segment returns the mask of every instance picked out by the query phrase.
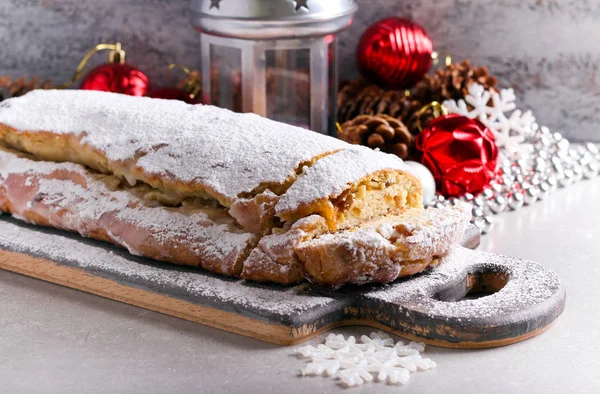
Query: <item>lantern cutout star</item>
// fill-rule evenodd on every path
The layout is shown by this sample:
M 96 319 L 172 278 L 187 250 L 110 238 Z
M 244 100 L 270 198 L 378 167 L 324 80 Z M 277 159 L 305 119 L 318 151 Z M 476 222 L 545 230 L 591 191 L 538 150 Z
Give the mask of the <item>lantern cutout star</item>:
M 221 0 L 211 0 L 211 3 L 209 9 L 215 8 L 220 9 L 220 4 Z
M 309 8 L 307 4 L 308 0 L 295 0 L 296 5 L 295 6 L 295 11 L 299 11 L 298 10 L 303 7 L 307 10 L 309 10 Z

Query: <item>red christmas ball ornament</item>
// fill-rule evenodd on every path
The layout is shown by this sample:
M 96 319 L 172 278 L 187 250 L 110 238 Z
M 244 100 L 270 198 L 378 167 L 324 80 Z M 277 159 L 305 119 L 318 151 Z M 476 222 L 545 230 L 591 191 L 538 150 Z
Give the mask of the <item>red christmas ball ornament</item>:
M 480 121 L 456 114 L 442 115 L 429 122 L 416 139 L 416 147 L 420 151 L 421 161 L 433 174 L 438 191 L 448 197 L 459 197 L 467 193 L 477 194 L 496 176 L 498 152 L 493 133 Z
M 410 87 L 423 78 L 431 67 L 433 46 L 430 38 L 421 26 L 407 19 L 399 18 L 388 18 L 379 21 L 368 27 L 361 37 L 357 49 L 357 61 L 359 69 L 364 78 L 378 85 L 389 88 L 404 89 Z
M 89 72 L 82 82 L 80 88 L 84 90 L 95 90 L 112 92 L 135 96 L 143 96 L 148 92 L 150 85 L 148 78 L 143 72 L 128 64 L 112 63 L 108 63 L 98 66 Z
M 146 95 L 150 88 L 150 83 L 148 77 L 141 71 L 125 62 L 125 52 L 121 47 L 120 43 L 113 44 L 99 44 L 84 57 L 78 67 L 74 79 L 77 79 L 83 68 L 92 55 L 101 50 L 109 49 L 109 62 L 92 69 L 83 79 L 81 83 L 80 88 L 84 90 L 95 90 L 112 92 L 136 96 L 141 96 Z

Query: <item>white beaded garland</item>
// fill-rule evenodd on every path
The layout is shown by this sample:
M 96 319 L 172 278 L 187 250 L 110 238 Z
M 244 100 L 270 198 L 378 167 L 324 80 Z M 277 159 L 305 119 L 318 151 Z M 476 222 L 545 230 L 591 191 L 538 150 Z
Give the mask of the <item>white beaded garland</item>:
M 476 225 L 482 233 L 488 232 L 492 227 L 490 216 L 509 210 L 515 210 L 542 200 L 554 192 L 559 187 L 566 187 L 581 180 L 594 178 L 600 174 L 600 148 L 594 143 L 580 144 L 572 144 L 559 133 L 551 133 L 548 128 L 534 124 L 530 133 L 526 135 L 520 151 L 512 152 L 502 149 L 498 160 L 499 164 L 499 176 L 478 195 L 467 194 L 459 199 L 472 205 L 472 223 Z M 448 200 L 439 195 L 434 199 L 436 207 L 455 203 L 455 199 Z
M 549 183 L 546 180 L 545 182 L 541 183 L 539 187 L 540 187 L 540 193 L 538 196 L 538 200 L 542 200 L 551 192 L 551 188 Z
M 512 194 L 509 198 L 508 205 L 511 210 L 516 210 L 520 208 L 524 205 L 524 200 L 523 196 L 524 195 L 519 192 L 517 192 Z
M 536 188 L 531 187 L 531 188 L 526 189 L 523 195 L 523 200 L 525 205 L 531 205 L 537 201 L 539 193 Z
M 590 162 L 585 165 L 584 172 L 584 176 L 586 179 L 590 179 L 598 175 L 599 170 L 599 166 L 598 163 L 594 162 Z
M 493 214 L 497 214 L 502 212 L 506 209 L 506 205 L 507 203 L 506 199 L 503 195 L 499 194 L 495 196 L 490 200 L 488 200 L 488 206 L 490 210 Z

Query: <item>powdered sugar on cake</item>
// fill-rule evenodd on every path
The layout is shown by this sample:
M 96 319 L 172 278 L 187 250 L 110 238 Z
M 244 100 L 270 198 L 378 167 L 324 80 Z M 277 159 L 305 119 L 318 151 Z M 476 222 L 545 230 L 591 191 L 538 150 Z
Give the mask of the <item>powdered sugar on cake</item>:
M 21 131 L 43 131 L 81 136 L 81 142 L 101 151 L 110 161 L 117 162 L 138 157 L 137 166 L 150 175 L 169 176 L 183 182 L 195 182 L 211 189 L 228 198 L 234 198 L 243 193 L 248 193 L 265 183 L 282 183 L 294 176 L 301 163 L 308 162 L 323 154 L 351 147 L 342 141 L 296 127 L 269 120 L 253 114 L 239 114 L 220 108 L 204 105 L 190 105 L 174 100 L 163 100 L 92 91 L 32 91 L 23 97 L 4 101 L 0 107 L 0 122 Z
M 379 152 L 366 148 L 356 146 L 350 149 L 337 152 L 320 159 L 312 167 L 306 167 L 301 175 L 280 199 L 276 207 L 277 214 L 295 209 L 300 205 L 340 195 L 348 186 L 369 175 L 381 170 L 398 170 L 413 173 L 413 169 L 396 156 Z
M 295 221 L 315 211 L 326 218 L 328 227 L 319 228 L 319 234 L 324 234 L 336 225 L 330 211 L 348 209 L 354 212 L 341 228 L 360 226 L 353 232 L 328 234 L 314 239 L 314 250 L 302 245 L 301 270 L 296 264 L 296 244 L 278 254 L 270 247 L 262 249 L 274 262 L 270 267 L 281 273 L 280 265 L 290 265 L 294 277 L 284 278 L 262 271 L 250 279 L 296 283 L 306 276 L 319 283 L 332 284 L 392 281 L 397 278 L 402 261 L 424 260 L 422 270 L 436 257 L 447 252 L 460 236 L 459 225 L 432 230 L 426 228 L 431 224 L 409 223 L 390 238 L 383 237 L 378 229 L 361 226 L 363 220 L 385 216 L 391 206 L 419 205 L 418 179 L 409 175 L 413 169 L 395 156 L 352 145 L 308 131 L 252 115 L 235 113 L 210 106 L 190 105 L 179 102 L 89 91 L 36 91 L 0 104 L 0 130 L 9 147 L 26 151 L 42 160 L 75 161 L 125 179 L 133 186 L 139 180 L 171 196 L 180 204 L 182 197 L 205 199 L 207 193 L 227 208 L 234 207 L 230 214 L 221 208 L 223 219 L 211 221 L 209 208 L 195 212 L 150 205 L 129 191 L 113 191 L 80 166 L 55 167 L 71 172 L 58 179 L 54 174 L 42 176 L 52 163 L 31 162 L 25 165 L 32 172 L 7 183 L 6 192 L 11 203 L 2 209 L 30 218 L 35 223 L 66 229 L 123 246 L 135 254 L 175 263 L 200 266 L 214 272 L 237 276 L 247 271 L 244 261 L 261 237 L 284 221 L 282 231 Z M 339 270 L 330 272 L 322 268 L 332 266 L 331 257 L 320 252 L 342 245 L 349 250 L 338 258 Z M 329 201 L 347 191 L 352 193 L 334 207 Z M 345 255 L 354 255 L 356 265 L 346 264 Z M 256 235 L 248 232 L 247 224 L 253 220 L 260 224 L 251 228 Z M 414 264 L 402 272 L 413 275 L 418 267 Z M 8 166 L 21 167 L 20 158 Z M 323 248 L 318 243 L 332 241 Z M 367 276 L 362 267 L 373 273 Z M 351 205 L 355 196 L 358 206 Z
M 431 208 L 423 211 L 419 209 L 409 210 L 405 216 L 394 216 L 367 223 L 351 230 L 325 234 L 300 244 L 304 248 L 312 248 L 341 246 L 348 252 L 356 254 L 365 253 L 370 257 L 365 260 L 372 260 L 379 256 L 388 256 L 399 262 L 410 262 L 447 254 L 460 240 L 470 219 L 470 209 L 468 205 L 460 202 L 456 205 L 440 208 Z M 412 211 L 419 212 L 418 216 L 413 215 Z
M 375 227 L 374 230 L 385 238 L 399 240 L 408 246 L 407 253 L 417 252 L 419 250 L 436 250 L 438 248 L 457 244 L 459 240 L 457 237 L 462 237 L 469 222 L 471 217 L 471 209 L 468 204 L 461 202 L 457 202 L 454 206 L 439 208 L 430 208 L 423 211 L 423 213 L 408 220 L 400 222 L 388 221 L 383 220 L 381 224 Z
M 0 150 L 1 175 L 0 185 L 12 174 L 26 174 L 29 178 L 24 182 L 37 187 L 36 192 L 43 197 L 45 207 L 57 211 L 61 211 L 61 223 L 57 223 L 57 227 L 79 232 L 85 235 L 89 225 L 99 226 L 104 215 L 115 215 L 119 221 L 132 224 L 135 229 L 161 229 L 153 233 L 157 240 L 157 246 L 164 242 L 175 239 L 186 239 L 189 243 L 189 247 L 192 252 L 202 249 L 202 256 L 226 261 L 228 255 L 240 255 L 248 245 L 257 241 L 256 236 L 245 232 L 235 226 L 234 221 L 215 222 L 205 213 L 199 210 L 187 215 L 172 209 L 145 206 L 144 202 L 128 191 L 111 190 L 102 182 L 91 177 L 83 167 L 69 163 L 40 162 L 18 157 L 11 153 Z M 108 232 L 114 241 L 128 248 L 132 254 L 141 255 L 137 243 L 127 242 L 121 237 Z M 42 176 L 60 171 L 68 171 L 72 179 L 75 173 L 84 183 L 69 179 L 46 178 Z M 21 212 L 34 209 L 31 204 L 27 205 L 22 201 L 10 201 Z M 133 233 L 129 232 L 128 239 L 134 239 Z M 78 208 L 75 213 L 70 210 L 73 206 Z M 140 239 L 140 244 L 145 243 L 147 239 Z

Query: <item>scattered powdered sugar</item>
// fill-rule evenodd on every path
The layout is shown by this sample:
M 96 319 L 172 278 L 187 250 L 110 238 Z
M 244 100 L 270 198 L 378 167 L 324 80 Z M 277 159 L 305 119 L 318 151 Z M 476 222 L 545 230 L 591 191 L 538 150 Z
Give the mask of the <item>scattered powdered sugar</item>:
M 365 297 L 388 303 L 394 303 L 423 312 L 431 316 L 440 316 L 448 319 L 455 318 L 473 322 L 495 316 L 503 316 L 509 319 L 513 315 L 536 306 L 543 307 L 544 303 L 561 292 L 562 284 L 557 274 L 540 264 L 516 258 L 478 251 L 474 251 L 458 246 L 449 256 L 445 257 L 439 267 L 423 275 L 383 286 L 379 289 L 366 293 Z M 435 295 L 451 286 L 465 280 L 467 274 L 494 272 L 505 274 L 508 278 L 507 284 L 498 292 L 477 299 L 448 302 L 436 299 Z
M 240 114 L 209 105 L 190 105 L 174 100 L 164 100 L 95 91 L 69 90 L 37 90 L 17 98 L 5 100 L 0 108 L 0 122 L 21 131 L 45 131 L 62 134 L 84 135 L 82 142 L 102 151 L 111 162 L 140 157 L 136 164 L 151 175 L 170 176 L 184 182 L 197 182 L 229 198 L 236 198 L 240 193 L 251 192 L 264 183 L 281 183 L 293 176 L 299 165 L 323 154 L 352 147 L 342 141 L 297 127 L 269 120 L 253 114 Z
M 351 149 L 343 150 L 332 154 L 318 160 L 313 166 L 304 168 L 304 171 L 280 199 L 275 208 L 277 214 L 297 209 L 299 205 L 313 202 L 326 198 L 339 196 L 351 184 L 368 175 L 380 170 L 400 170 L 414 174 L 414 170 L 395 155 L 387 154 L 358 146 Z
M 85 239 L 58 230 L 36 227 L 20 223 L 5 215 L 0 218 L 0 248 L 30 254 L 84 270 L 123 283 L 195 302 L 261 318 L 279 317 L 287 321 L 312 320 L 311 314 L 321 316 L 329 311 L 343 310 L 345 305 L 361 305 L 364 297 L 370 305 L 374 300 L 380 308 L 392 306 L 399 311 L 392 318 L 402 322 L 404 312 L 411 313 L 419 311 L 432 317 L 457 318 L 465 322 L 474 322 L 494 316 L 504 316 L 508 319 L 523 310 L 539 306 L 561 291 L 562 286 L 557 275 L 539 264 L 494 254 L 472 251 L 459 247 L 436 268 L 416 277 L 410 277 L 391 284 L 367 287 L 358 294 L 351 288 L 345 293 L 344 288 L 326 294 L 323 289 L 315 290 L 308 284 L 292 287 L 253 284 L 242 280 L 236 280 L 214 275 L 202 270 L 159 263 L 148 259 L 132 256 L 125 252 L 101 242 Z M 464 300 L 456 302 L 445 302 L 434 299 L 436 294 L 450 285 L 460 283 L 470 272 L 489 272 L 505 272 L 509 278 L 507 285 L 497 293 L 474 300 Z
M 87 240 L 54 230 L 14 223 L 6 215 L 0 219 L 0 248 L 26 253 L 48 259 L 57 263 L 82 268 L 107 278 L 157 292 L 178 296 L 191 302 L 209 298 L 215 305 L 227 306 L 238 311 L 242 309 L 262 315 L 266 313 L 283 316 L 298 314 L 335 302 L 332 298 L 304 293 L 305 286 L 290 287 L 253 285 L 242 280 L 237 280 L 215 276 L 204 271 L 158 263 L 148 259 L 135 257 L 97 241 Z
M 324 344 L 320 344 L 316 347 L 309 345 L 294 349 L 294 353 L 311 361 L 301 372 L 303 376 L 310 375 L 319 375 L 330 376 L 341 381 L 347 387 L 361 385 L 366 382 L 371 382 L 375 380 L 392 384 L 405 384 L 409 382 L 411 372 L 435 368 L 436 364 L 432 360 L 422 357 L 421 352 L 425 351 L 425 344 L 414 342 L 406 344 L 400 340 L 396 342 L 388 334 L 381 332 L 372 332 L 369 336 L 363 335 L 358 342 L 354 335 L 346 338 L 342 335 L 329 334 L 326 338 Z

